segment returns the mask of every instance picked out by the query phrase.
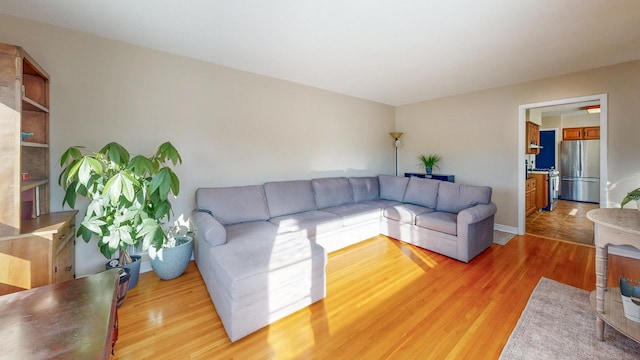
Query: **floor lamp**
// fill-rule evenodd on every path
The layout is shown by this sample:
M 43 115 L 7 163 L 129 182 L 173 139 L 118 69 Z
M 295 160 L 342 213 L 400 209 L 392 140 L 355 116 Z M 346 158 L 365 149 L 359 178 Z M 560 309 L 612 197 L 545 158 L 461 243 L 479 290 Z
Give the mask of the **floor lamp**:
M 398 173 L 398 149 L 401 145 L 400 138 L 403 134 L 403 132 L 391 132 L 390 135 L 395 141 L 394 140 L 395 154 L 395 174 L 397 177 Z

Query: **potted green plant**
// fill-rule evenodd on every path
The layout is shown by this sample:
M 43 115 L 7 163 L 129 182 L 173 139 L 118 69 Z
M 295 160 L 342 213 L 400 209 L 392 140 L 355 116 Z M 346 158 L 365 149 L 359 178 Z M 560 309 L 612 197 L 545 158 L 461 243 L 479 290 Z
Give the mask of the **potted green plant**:
M 640 209 L 640 188 L 636 188 L 638 189 L 633 190 L 627 194 L 621 203 L 621 208 L 622 208 L 628 203 L 633 200 L 636 201 L 637 207 L 639 211 Z
M 438 164 L 441 160 L 440 156 L 436 154 L 432 154 L 426 155 L 423 154 L 418 157 L 421 163 L 419 165 L 424 167 L 425 169 L 426 174 L 431 175 L 434 167 L 439 169 L 439 165 Z
M 178 277 L 183 274 L 191 258 L 193 250 L 193 239 L 185 228 L 177 226 L 172 226 L 166 232 L 166 240 L 161 247 L 156 247 L 154 243 L 149 247 L 148 252 L 151 265 L 156 274 L 163 280 L 170 280 Z
M 82 237 L 85 242 L 89 242 L 94 236 L 98 238 L 98 246 L 102 254 L 109 260 L 118 252 L 118 261 L 116 266 L 126 266 L 132 263 L 132 258 L 126 250 L 141 243 L 145 251 L 151 244 L 160 248 L 167 238 L 160 224 L 164 218 L 169 219 L 172 212 L 168 194 L 178 195 L 180 184 L 178 177 L 169 166 L 170 161 L 174 166 L 182 162 L 180 154 L 170 142 L 163 143 L 151 157 L 140 155 L 132 157 L 123 146 L 115 142 L 111 142 L 95 153 L 87 153 L 82 146 L 70 146 L 60 157 L 60 166 L 63 168 L 58 181 L 65 191 L 63 203 L 75 208 L 78 195 L 88 198 L 89 202 L 85 215 L 77 231 L 77 236 Z M 140 261 L 136 261 L 138 266 L 132 268 L 129 288 L 136 287 Z

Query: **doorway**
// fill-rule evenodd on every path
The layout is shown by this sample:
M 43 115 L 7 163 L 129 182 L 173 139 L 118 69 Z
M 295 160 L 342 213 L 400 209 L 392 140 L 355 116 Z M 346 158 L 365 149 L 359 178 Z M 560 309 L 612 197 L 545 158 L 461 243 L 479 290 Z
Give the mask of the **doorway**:
M 531 110 L 538 111 L 544 108 L 552 108 L 575 107 L 578 105 L 589 102 L 599 103 L 601 109 L 600 118 L 600 178 L 599 201 L 601 207 L 607 207 L 606 194 L 607 174 L 607 94 L 599 94 L 581 97 L 555 100 L 550 101 L 521 105 L 519 107 L 519 144 L 518 169 L 525 167 L 525 162 L 528 158 L 525 154 L 525 132 L 527 115 Z M 525 202 L 525 186 L 527 173 L 523 171 L 518 170 L 518 234 L 523 235 L 526 229 Z M 557 158 L 558 154 L 556 150 L 556 165 L 558 165 Z

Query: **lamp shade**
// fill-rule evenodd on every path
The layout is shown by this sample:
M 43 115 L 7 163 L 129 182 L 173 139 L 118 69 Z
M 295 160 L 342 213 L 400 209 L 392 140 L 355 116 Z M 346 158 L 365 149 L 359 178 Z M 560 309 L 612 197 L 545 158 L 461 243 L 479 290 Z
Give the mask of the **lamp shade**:
M 397 140 L 398 139 L 403 135 L 403 132 L 391 132 L 389 133 L 391 137 Z

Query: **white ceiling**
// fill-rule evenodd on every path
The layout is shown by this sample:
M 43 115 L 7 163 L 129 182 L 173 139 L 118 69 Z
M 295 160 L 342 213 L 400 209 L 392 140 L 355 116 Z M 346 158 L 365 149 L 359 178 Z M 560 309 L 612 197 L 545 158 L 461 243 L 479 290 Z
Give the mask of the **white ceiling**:
M 640 59 L 640 0 L 377 0 L 105 0 L 0 0 L 0 12 L 231 67 L 392 105 L 399 105 L 505 85 Z

